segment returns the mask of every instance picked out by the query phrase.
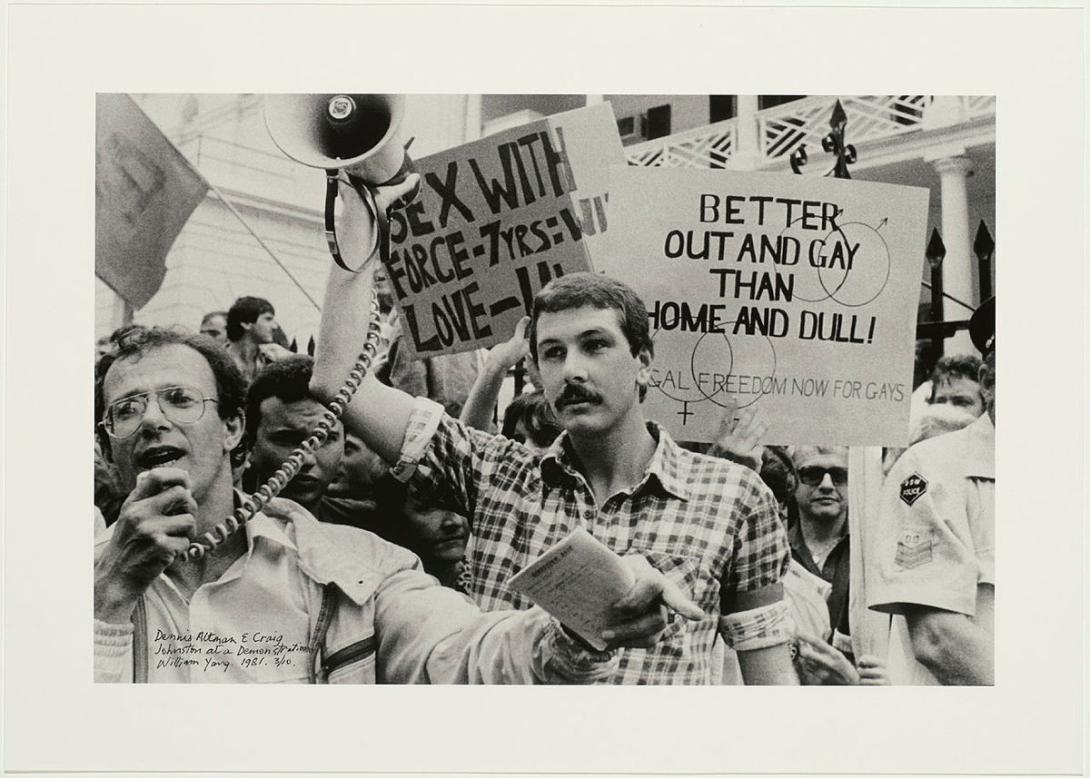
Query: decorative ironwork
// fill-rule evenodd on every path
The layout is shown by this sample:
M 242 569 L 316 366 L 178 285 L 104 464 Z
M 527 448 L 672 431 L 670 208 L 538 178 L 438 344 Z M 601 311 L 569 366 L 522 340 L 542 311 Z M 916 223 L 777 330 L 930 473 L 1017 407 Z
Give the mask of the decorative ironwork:
M 844 179 L 851 179 L 848 165 L 857 161 L 857 154 L 854 146 L 844 142 L 847 122 L 847 117 L 840 100 L 837 100 L 830 120 L 831 132 L 822 139 L 822 147 L 824 151 L 835 156 L 836 160 L 833 172 L 834 177 Z
M 972 249 L 978 260 L 979 278 L 980 300 L 984 301 L 993 296 L 991 280 L 991 262 L 995 246 L 994 241 L 984 221 L 981 219 Z
M 769 160 L 790 155 L 800 146 L 821 146 L 838 104 L 851 124 L 853 139 L 856 143 L 887 138 L 921 129 L 924 110 L 930 100 L 930 96 L 920 95 L 901 96 L 860 96 L 839 98 L 824 96 L 816 96 L 761 111 L 757 113 L 762 159 Z
M 838 98 L 831 96 L 813 96 L 756 112 L 761 165 L 786 157 L 789 161 L 799 148 L 806 155 L 805 147 L 818 148 L 827 133 L 831 116 Z M 660 167 L 718 167 L 732 156 L 737 146 L 737 119 L 731 119 L 685 132 L 626 147 L 626 156 L 630 165 Z M 851 124 L 853 144 L 881 140 L 923 130 L 923 117 L 933 98 L 926 95 L 895 95 L 891 96 L 852 96 L 839 99 L 847 120 Z M 972 119 L 995 115 L 995 98 L 990 96 L 961 97 L 963 118 Z
M 844 142 L 847 122 L 847 118 L 841 103 L 838 99 L 834 106 L 830 120 L 830 132 L 823 137 L 821 142 L 822 148 L 827 154 L 832 154 L 835 160 L 833 167 L 825 175 L 832 174 L 835 178 L 848 179 L 852 178 L 847 167 L 858 159 L 855 147 Z M 807 164 L 808 158 L 805 144 L 797 147 L 790 155 L 789 161 L 792 171 L 796 174 L 801 174 L 802 168 Z
M 943 301 L 943 287 L 942 262 L 946 255 L 946 248 L 937 229 L 933 230 L 925 252 L 930 269 L 931 282 L 930 287 L 931 294 L 930 315 L 931 323 L 942 323 L 944 318 Z M 936 355 L 942 355 L 944 335 L 941 331 L 935 331 L 932 335 L 932 344 Z
M 790 155 L 789 162 L 793 173 L 797 174 L 801 174 L 803 166 L 807 165 L 808 157 L 805 145 L 801 145 Z

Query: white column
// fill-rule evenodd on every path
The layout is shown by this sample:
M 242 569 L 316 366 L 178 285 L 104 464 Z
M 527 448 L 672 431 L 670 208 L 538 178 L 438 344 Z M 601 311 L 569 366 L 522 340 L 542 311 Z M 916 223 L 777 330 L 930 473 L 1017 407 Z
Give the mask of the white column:
M 482 98 L 480 94 L 468 94 L 466 98 L 465 114 L 464 141 L 468 142 L 479 139 L 482 133 Z
M 730 167 L 737 170 L 756 170 L 760 165 L 761 159 L 760 140 L 756 115 L 758 110 L 758 95 L 736 95 L 736 129 L 735 142 L 736 146 L 731 160 Z
M 942 264 L 944 292 L 970 305 L 976 305 L 976 295 L 973 286 L 972 257 L 966 180 L 972 168 L 972 161 L 966 156 L 952 156 L 935 160 L 933 164 L 940 177 L 942 220 L 941 234 L 947 252 Z M 966 330 L 962 331 L 946 341 L 945 354 L 976 353 Z M 972 314 L 962 306 L 946 298 L 944 302 L 944 318 L 948 320 L 962 320 Z

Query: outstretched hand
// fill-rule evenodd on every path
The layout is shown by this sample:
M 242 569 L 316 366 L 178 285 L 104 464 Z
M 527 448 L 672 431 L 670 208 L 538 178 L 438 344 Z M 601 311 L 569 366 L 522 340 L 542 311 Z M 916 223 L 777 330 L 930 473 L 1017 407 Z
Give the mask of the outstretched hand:
M 716 439 L 710 453 L 746 466 L 755 471 L 760 472 L 764 448 L 763 440 L 768 428 L 768 424 L 758 404 L 739 409 L 737 399 L 732 396 L 728 400 Z
M 613 606 L 614 619 L 601 636 L 609 649 L 624 647 L 651 648 L 670 624 L 672 615 L 676 613 L 689 620 L 699 620 L 705 617 L 704 612 L 684 594 L 679 587 L 650 565 L 644 557 L 637 555 L 627 555 L 622 560 L 635 574 L 635 582 L 627 594 Z
M 799 643 L 799 652 L 797 666 L 801 683 L 808 685 L 860 685 L 860 674 L 844 654 L 820 638 L 799 632 L 798 637 Z
M 494 346 L 488 353 L 488 360 L 499 370 L 505 372 L 515 365 L 529 353 L 529 344 L 526 333 L 530 320 L 529 316 L 523 316 L 517 324 L 513 334 L 508 340 Z

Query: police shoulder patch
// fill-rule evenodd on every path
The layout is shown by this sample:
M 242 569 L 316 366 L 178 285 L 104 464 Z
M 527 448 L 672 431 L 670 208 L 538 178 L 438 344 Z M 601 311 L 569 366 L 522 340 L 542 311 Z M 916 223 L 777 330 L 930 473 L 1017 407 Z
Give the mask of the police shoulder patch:
M 913 473 L 902 481 L 900 487 L 900 499 L 911 507 L 922 495 L 926 493 L 928 486 L 928 481 L 917 473 Z

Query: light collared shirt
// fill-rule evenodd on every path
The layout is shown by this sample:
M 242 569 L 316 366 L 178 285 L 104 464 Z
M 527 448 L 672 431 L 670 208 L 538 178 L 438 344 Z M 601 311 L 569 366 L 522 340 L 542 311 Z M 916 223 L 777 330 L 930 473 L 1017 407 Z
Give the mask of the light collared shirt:
M 216 581 L 200 586 L 188 602 L 171 580 L 160 575 L 141 597 L 131 624 L 94 623 L 95 681 L 217 682 L 440 683 L 589 683 L 611 674 L 617 662 L 616 653 L 587 651 L 541 609 L 485 614 L 464 596 L 439 585 L 411 552 L 355 528 L 322 524 L 291 500 L 275 499 L 247 524 L 248 551 Z M 103 552 L 111 534 L 109 530 L 97 540 L 97 551 Z M 173 652 L 160 648 L 172 643 Z
M 994 426 L 986 413 L 968 427 L 926 440 L 908 449 L 888 475 L 884 484 L 877 526 L 868 534 L 867 603 L 871 609 L 893 614 L 888 668 L 892 684 L 928 685 L 938 683 L 932 674 L 915 659 L 904 615 L 904 605 L 920 605 L 967 615 L 980 627 L 993 635 L 995 570 L 994 552 L 995 506 Z
M 145 601 L 148 642 L 148 681 L 154 683 L 237 683 L 248 682 L 307 683 L 308 638 L 311 612 L 316 612 L 321 596 L 300 572 L 298 550 L 284 525 L 258 513 L 246 526 L 247 550 L 215 581 L 200 585 L 189 599 L 168 575 L 162 573 L 145 592 Z M 132 681 L 132 641 L 122 655 L 126 673 L 121 680 Z

